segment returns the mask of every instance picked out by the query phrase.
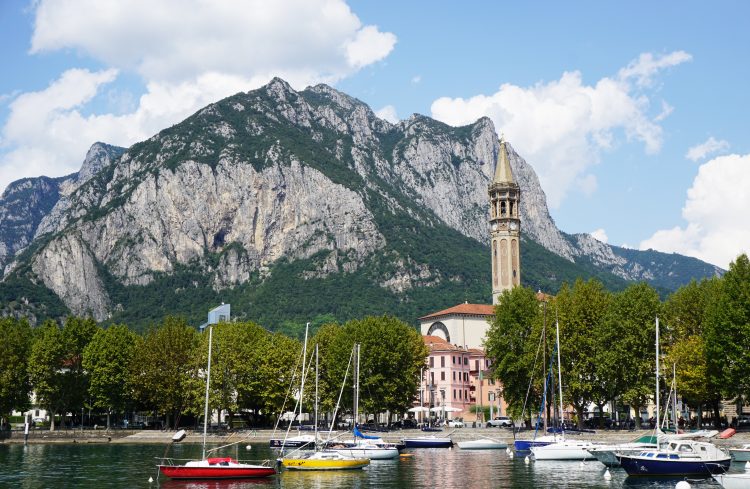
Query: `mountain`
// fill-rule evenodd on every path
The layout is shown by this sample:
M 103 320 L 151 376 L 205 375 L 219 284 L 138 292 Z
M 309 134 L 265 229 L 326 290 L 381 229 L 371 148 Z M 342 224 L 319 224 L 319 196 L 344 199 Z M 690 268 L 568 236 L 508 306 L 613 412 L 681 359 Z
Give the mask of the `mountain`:
M 142 326 L 167 314 L 182 314 L 197 322 L 217 302 L 231 302 L 235 313 L 276 329 L 317 316 L 342 320 L 363 315 L 391 313 L 410 321 L 421 315 L 465 300 L 485 302 L 490 298 L 487 217 L 487 191 L 499 146 L 492 122 L 486 118 L 458 129 L 417 114 L 395 125 L 380 119 L 362 102 L 322 84 L 297 92 L 284 81 L 276 78 L 263 88 L 225 98 L 129 149 L 94 145 L 83 167 L 35 228 L 33 241 L 13 244 L 18 252 L 0 284 L 0 300 L 12 301 L 15 315 L 25 310 L 39 318 L 64 311 Z M 612 289 L 624 288 L 629 280 L 649 280 L 662 288 L 722 272 L 718 268 L 684 257 L 614 248 L 585 235 L 568 236 L 557 229 L 547 210 L 546 200 L 533 169 L 510 147 L 510 162 L 522 192 L 522 283 L 554 293 L 564 281 L 596 276 Z

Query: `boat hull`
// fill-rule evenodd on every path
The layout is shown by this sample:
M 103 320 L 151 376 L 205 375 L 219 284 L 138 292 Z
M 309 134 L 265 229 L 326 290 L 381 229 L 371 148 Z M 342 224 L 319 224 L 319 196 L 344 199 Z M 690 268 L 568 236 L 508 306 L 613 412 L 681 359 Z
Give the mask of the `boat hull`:
M 269 442 L 269 446 L 272 448 L 286 448 L 309 449 L 313 449 L 315 446 L 314 440 L 295 440 L 287 439 L 286 442 L 282 439 L 271 439 Z
M 750 487 L 750 474 L 746 473 L 737 473 L 733 474 L 728 473 L 724 474 L 718 474 L 712 475 L 715 481 L 719 483 L 724 489 L 746 489 Z
M 212 466 L 208 467 L 191 467 L 171 465 L 160 465 L 159 469 L 162 474 L 171 479 L 231 479 L 262 478 L 276 474 L 275 468 L 262 466 L 252 467 L 225 467 L 221 466 L 217 467 Z
M 283 459 L 282 464 L 286 469 L 293 470 L 350 470 L 361 469 L 369 464 L 369 459 L 337 460 L 323 460 L 301 459 Z
M 398 449 L 394 447 L 392 448 L 364 447 L 354 447 L 352 448 L 342 448 L 334 449 L 336 452 L 344 456 L 354 458 L 366 458 L 372 460 L 384 460 L 397 458 L 399 455 Z
M 466 441 L 458 442 L 457 445 L 462 449 L 504 449 L 508 447 L 506 443 L 499 442 L 492 440 L 472 440 L 470 441 Z
M 730 466 L 731 458 L 718 459 L 714 460 L 702 460 L 697 458 L 693 460 L 677 459 L 672 460 L 666 459 L 660 459 L 626 455 L 621 455 L 620 458 L 621 467 L 627 472 L 629 476 L 664 476 L 679 477 L 688 476 L 707 477 L 713 474 L 718 474 L 726 472 Z
M 531 450 L 536 460 L 586 460 L 594 458 L 587 449 L 594 446 L 590 444 L 575 444 L 557 443 L 548 445 L 541 447 L 533 447 Z
M 514 440 L 514 450 L 521 452 L 526 452 L 531 451 L 531 448 L 536 447 L 540 447 L 552 444 L 555 442 L 549 441 L 522 440 Z
M 423 439 L 419 438 L 414 438 L 410 439 L 403 439 L 404 443 L 407 448 L 448 448 L 452 447 L 453 443 L 451 439 L 447 438 L 433 438 L 431 439 L 427 438 Z
M 738 462 L 745 462 L 750 461 L 750 449 L 729 449 L 730 453 L 732 457 L 732 459 Z

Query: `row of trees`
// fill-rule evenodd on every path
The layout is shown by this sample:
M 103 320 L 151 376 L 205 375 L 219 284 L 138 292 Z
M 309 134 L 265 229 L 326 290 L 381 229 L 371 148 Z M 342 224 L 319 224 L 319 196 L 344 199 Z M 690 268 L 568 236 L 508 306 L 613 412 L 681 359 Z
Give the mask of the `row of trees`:
M 718 424 L 721 400 L 750 396 L 750 263 L 743 253 L 731 266 L 724 276 L 691 283 L 679 289 L 662 303 L 656 291 L 645 283 L 634 284 L 618 294 L 609 293 L 597 280 L 577 281 L 571 286 L 564 285 L 557 296 L 541 307 L 532 289 L 518 288 L 504 293 L 486 340 L 487 355 L 494 359 L 493 374 L 502 384 L 510 412 L 517 416 L 521 414 L 532 377 L 527 414 L 539 409 L 543 387 L 541 355 L 538 351 L 545 323 L 549 348 L 543 349 L 549 356 L 554 339 L 554 324 L 559 321 L 564 402 L 575 408 L 580 425 L 586 407 L 592 403 L 601 408 L 611 400 L 630 405 L 637 413 L 653 398 L 655 387 L 655 317 L 661 318 L 661 346 L 669 378 L 675 363 L 679 393 L 692 409 L 710 408 Z
M 202 414 L 208 349 L 208 330 L 201 334 L 180 318 L 168 317 L 141 336 L 122 324 L 102 328 L 93 320 L 69 317 L 62 327 L 51 320 L 38 328 L 31 328 L 25 320 L 6 318 L 0 319 L 0 418 L 15 410 L 24 411 L 30 407 L 30 395 L 34 391 L 37 405 L 54 414 L 77 412 L 86 407 L 107 415 L 108 427 L 111 414 L 133 411 L 154 412 L 164 416 L 166 425 L 176 425 L 182 413 Z M 384 316 L 351 321 L 343 325 L 325 324 L 310 341 L 310 345 L 319 344 L 321 391 L 323 409 L 332 410 L 338 397 L 353 344 L 362 343 L 363 407 L 371 412 L 402 411 L 408 408 L 418 388 L 420 367 L 424 365 L 427 352 L 418 333 L 408 325 L 392 317 Z M 211 408 L 227 412 L 230 418 L 241 410 L 250 413 L 268 423 L 284 409 L 291 409 L 301 370 L 301 342 L 279 333 L 272 333 L 251 322 L 214 325 L 210 401 Z M 351 393 L 347 388 L 345 400 L 351 402 Z M 53 415 L 50 429 L 55 429 Z

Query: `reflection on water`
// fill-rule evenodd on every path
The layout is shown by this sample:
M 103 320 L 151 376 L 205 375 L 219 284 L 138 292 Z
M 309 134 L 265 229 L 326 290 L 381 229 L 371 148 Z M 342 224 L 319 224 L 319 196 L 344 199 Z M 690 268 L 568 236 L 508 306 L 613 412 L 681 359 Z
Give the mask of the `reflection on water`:
M 394 460 L 374 461 L 363 470 L 321 472 L 285 471 L 274 477 L 260 479 L 216 481 L 173 481 L 158 476 L 155 458 L 168 455 L 179 459 L 200 456 L 200 445 L 176 445 L 167 454 L 163 445 L 90 444 L 45 445 L 0 445 L 0 488 L 57 488 L 61 487 L 88 488 L 245 489 L 272 487 L 295 489 L 370 488 L 422 488 L 449 487 L 482 488 L 487 487 L 520 488 L 606 488 L 634 487 L 656 489 L 673 489 L 678 480 L 630 478 L 620 469 L 611 469 L 611 480 L 604 479 L 605 468 L 596 461 L 584 462 L 531 461 L 527 464 L 522 457 L 509 458 L 504 450 L 464 451 L 457 449 L 416 449 L 411 451 L 412 456 Z M 267 447 L 253 446 L 251 450 L 231 449 L 221 454 L 244 459 L 275 459 L 276 455 Z M 691 481 L 693 489 L 719 487 L 709 480 Z M 734 464 L 732 471 L 743 471 L 743 464 Z M 154 483 L 147 482 L 153 476 Z

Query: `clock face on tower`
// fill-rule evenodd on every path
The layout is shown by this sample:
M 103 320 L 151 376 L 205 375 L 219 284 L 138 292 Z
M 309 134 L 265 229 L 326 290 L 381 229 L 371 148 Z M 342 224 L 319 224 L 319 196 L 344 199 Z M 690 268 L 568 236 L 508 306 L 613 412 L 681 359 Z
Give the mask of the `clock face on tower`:
M 499 225 L 495 222 L 493 222 L 491 226 L 491 228 L 493 231 L 497 230 L 498 226 Z
M 510 229 L 512 230 L 516 230 L 518 228 L 518 224 L 515 222 L 511 222 L 510 225 Z

